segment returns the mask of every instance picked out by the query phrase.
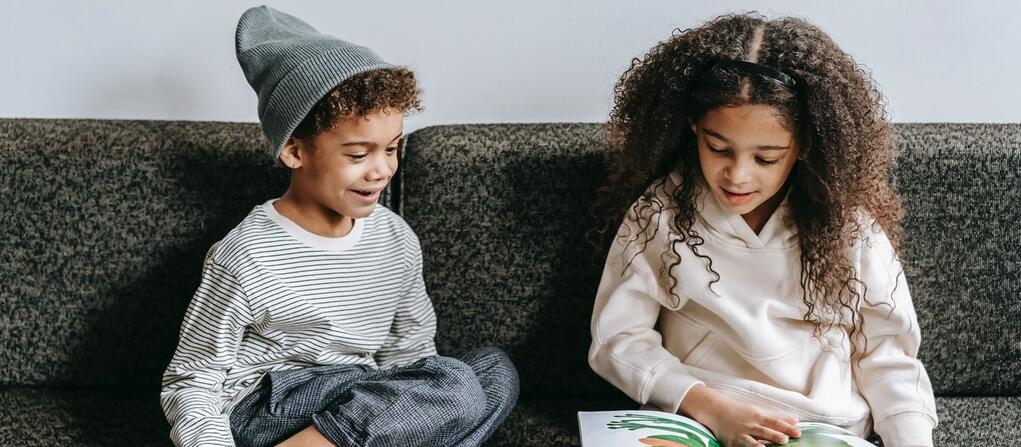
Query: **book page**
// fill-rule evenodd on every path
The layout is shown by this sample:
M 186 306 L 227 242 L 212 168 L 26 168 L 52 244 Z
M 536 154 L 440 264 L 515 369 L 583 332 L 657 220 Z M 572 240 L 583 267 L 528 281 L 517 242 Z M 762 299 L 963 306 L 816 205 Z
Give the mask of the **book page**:
M 578 414 L 582 447 L 643 447 L 647 446 L 670 447 L 722 447 L 708 429 L 694 420 L 680 415 L 656 411 L 633 410 L 580 412 Z M 804 422 L 796 425 L 801 431 L 801 438 L 791 438 L 785 446 L 794 447 L 875 447 L 874 445 L 846 430 L 827 424 Z
M 617 411 L 583 412 L 578 413 L 582 447 L 637 447 L 650 446 L 673 447 L 721 447 L 708 429 L 692 419 L 680 415 L 654 411 L 632 410 Z

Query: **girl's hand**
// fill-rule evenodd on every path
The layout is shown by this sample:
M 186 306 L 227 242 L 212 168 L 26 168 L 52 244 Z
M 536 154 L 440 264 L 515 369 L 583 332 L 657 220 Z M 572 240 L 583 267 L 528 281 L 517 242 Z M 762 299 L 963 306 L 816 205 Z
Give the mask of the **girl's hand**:
M 769 414 L 755 406 L 741 401 L 701 385 L 696 385 L 687 394 L 681 404 L 681 412 L 690 416 L 709 428 L 724 447 L 754 447 L 763 445 L 768 442 L 779 444 L 786 444 L 789 437 L 800 438 L 800 431 L 793 426 L 798 422 L 796 417 Z

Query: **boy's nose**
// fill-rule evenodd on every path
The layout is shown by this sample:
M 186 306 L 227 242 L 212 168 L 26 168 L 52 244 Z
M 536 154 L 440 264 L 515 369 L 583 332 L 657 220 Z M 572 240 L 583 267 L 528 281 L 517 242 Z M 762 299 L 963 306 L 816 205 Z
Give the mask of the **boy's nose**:
M 394 173 L 385 157 L 378 157 L 374 160 L 372 168 L 369 172 L 369 178 L 374 179 L 389 178 Z

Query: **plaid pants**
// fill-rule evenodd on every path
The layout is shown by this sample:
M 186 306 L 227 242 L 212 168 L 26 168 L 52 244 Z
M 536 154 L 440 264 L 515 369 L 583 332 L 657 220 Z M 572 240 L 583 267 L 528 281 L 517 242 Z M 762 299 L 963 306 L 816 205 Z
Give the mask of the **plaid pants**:
M 258 388 L 235 407 L 230 416 L 231 429 L 237 446 L 267 446 L 279 443 L 312 424 L 324 436 L 338 446 L 477 446 L 490 437 L 516 404 L 519 388 L 516 370 L 507 355 L 493 347 L 463 355 L 460 359 L 438 356 L 427 357 L 409 365 L 378 371 L 364 366 L 319 366 L 269 373 Z

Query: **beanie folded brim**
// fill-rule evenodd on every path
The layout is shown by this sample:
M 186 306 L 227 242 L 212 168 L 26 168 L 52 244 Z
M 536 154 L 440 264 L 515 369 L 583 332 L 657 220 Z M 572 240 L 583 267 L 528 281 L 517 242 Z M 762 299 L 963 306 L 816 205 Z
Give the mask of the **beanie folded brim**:
M 263 130 L 269 139 L 273 152 L 273 157 L 279 164 L 279 156 L 289 137 L 320 99 L 345 80 L 358 74 L 379 69 L 393 68 L 393 66 L 381 60 L 365 47 L 353 46 L 325 52 L 306 60 L 285 75 L 270 92 L 260 115 Z

